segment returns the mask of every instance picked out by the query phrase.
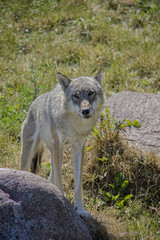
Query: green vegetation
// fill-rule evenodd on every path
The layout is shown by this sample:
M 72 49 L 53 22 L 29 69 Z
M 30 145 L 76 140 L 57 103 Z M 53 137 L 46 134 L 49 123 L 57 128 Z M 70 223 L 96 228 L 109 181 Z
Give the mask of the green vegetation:
M 98 125 L 94 130 L 89 143 L 92 143 L 92 147 L 88 148 L 86 154 L 86 158 L 89 159 L 88 164 L 85 169 L 92 177 L 87 179 L 86 180 L 84 185 L 93 200 L 92 207 L 96 206 L 99 211 L 106 209 L 106 206 L 114 206 L 114 208 L 118 209 L 120 216 L 125 218 L 136 232 L 136 236 L 132 235 L 129 239 L 160 239 L 160 234 L 159 230 L 160 224 L 159 208 L 160 206 L 160 193 L 159 189 L 160 181 L 160 156 L 157 156 L 153 153 L 144 153 L 125 142 L 122 138 L 121 131 L 127 127 L 135 127 L 139 126 L 138 122 L 132 121 L 127 121 L 127 125 L 122 122 L 110 121 L 108 109 L 106 109 L 106 116 L 103 115 Z
M 106 95 L 109 96 L 113 93 L 127 90 L 157 93 L 160 89 L 160 6 L 158 0 L 107 0 L 78 0 L 71 0 L 67 1 L 61 0 L 1 0 L 0 5 L 0 167 L 20 168 L 20 128 L 31 103 L 39 94 L 52 90 L 56 83 L 56 72 L 60 71 L 72 78 L 81 75 L 91 75 L 103 67 L 103 82 Z M 103 117 L 99 127 L 95 128 L 93 134 L 88 140 L 86 147 L 84 173 L 85 203 L 89 210 L 108 228 L 107 219 L 118 228 L 110 230 L 116 239 L 160 239 L 160 195 L 159 190 L 160 158 L 153 153 L 145 154 L 134 148 L 131 149 L 119 134 L 124 127 L 140 127 L 137 122 L 130 123 L 129 119 L 122 123 L 110 122 L 108 111 Z M 64 191 L 68 199 L 73 203 L 73 171 L 70 150 L 65 153 L 63 170 L 64 180 Z M 45 152 L 40 175 L 47 178 L 50 169 L 49 156 Z M 116 232 L 122 233 L 127 232 L 122 236 Z

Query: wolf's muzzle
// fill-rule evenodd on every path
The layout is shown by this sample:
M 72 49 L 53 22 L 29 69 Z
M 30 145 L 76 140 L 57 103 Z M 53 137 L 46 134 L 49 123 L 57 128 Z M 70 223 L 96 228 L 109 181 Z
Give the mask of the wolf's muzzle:
M 86 118 L 90 118 L 94 113 L 94 112 L 89 102 L 90 101 L 84 100 L 81 102 L 80 108 L 80 112 L 79 112 L 81 117 Z
M 90 116 L 91 118 L 94 113 L 94 110 L 91 108 L 85 108 L 87 109 L 82 109 L 81 114 L 80 112 L 80 116 L 86 119 L 90 118 Z
M 85 116 L 89 115 L 90 111 L 89 107 L 88 109 L 84 109 L 82 110 L 82 114 Z

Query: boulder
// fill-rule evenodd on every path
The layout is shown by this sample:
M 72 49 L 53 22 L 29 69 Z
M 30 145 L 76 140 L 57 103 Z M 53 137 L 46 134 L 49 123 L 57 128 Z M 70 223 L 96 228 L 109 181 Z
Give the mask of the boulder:
M 54 185 L 48 181 L 32 173 L 1 168 L 0 171 L 0 240 L 23 240 L 55 240 L 53 239 L 60 240 L 67 240 L 71 239 L 78 240 L 84 239 L 88 240 L 92 238 L 91 234 L 84 222 L 76 212 L 72 206 L 68 201 Z
M 133 121 L 134 120 L 138 120 L 141 124 L 141 128 L 135 128 L 133 127 L 129 130 L 128 128 L 124 136 L 128 141 L 132 143 L 137 147 L 143 150 L 149 151 L 153 151 L 160 154 L 160 94 L 145 93 L 125 91 L 125 92 L 118 93 L 112 96 L 107 99 L 106 104 L 109 110 L 111 119 L 114 119 L 122 121 L 125 119 Z

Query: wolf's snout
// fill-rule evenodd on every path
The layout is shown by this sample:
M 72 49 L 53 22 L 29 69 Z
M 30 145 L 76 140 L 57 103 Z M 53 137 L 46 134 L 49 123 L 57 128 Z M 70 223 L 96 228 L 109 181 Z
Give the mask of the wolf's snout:
M 90 101 L 84 100 L 81 102 L 80 108 L 79 115 L 84 118 L 90 118 L 94 113 L 94 111 L 92 107 L 89 102 Z
M 94 115 L 94 110 L 91 108 L 86 108 L 82 110 L 80 114 L 80 116 L 87 119 L 91 117 L 92 117 L 93 113 Z
M 86 116 L 90 113 L 90 109 L 83 109 L 82 112 L 83 115 Z

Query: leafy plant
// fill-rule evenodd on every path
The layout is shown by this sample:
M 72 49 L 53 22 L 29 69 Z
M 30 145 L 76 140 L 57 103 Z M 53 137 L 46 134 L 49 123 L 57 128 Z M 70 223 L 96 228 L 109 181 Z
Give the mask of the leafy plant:
M 93 132 L 93 136 L 102 136 L 102 138 L 104 133 L 105 135 L 105 130 L 109 129 L 110 130 L 114 131 L 118 130 L 118 132 L 119 134 L 119 131 L 124 130 L 128 127 L 129 128 L 133 127 L 138 128 L 142 127 L 141 126 L 141 123 L 136 120 L 131 121 L 131 120 L 124 119 L 123 121 L 118 121 L 115 119 L 111 120 L 109 113 L 109 111 L 107 107 L 105 110 L 105 116 L 102 112 L 100 120 L 99 125 L 94 127 Z
M 113 184 L 109 184 L 110 190 L 111 188 L 110 192 L 106 191 L 105 188 L 107 189 L 107 186 L 105 186 L 100 189 L 99 188 L 100 195 L 103 201 L 108 204 L 113 204 L 118 208 L 123 208 L 133 196 L 133 194 L 130 194 L 126 195 L 125 192 L 126 191 L 129 184 L 129 180 L 125 180 L 124 174 L 121 172 L 116 176 Z

